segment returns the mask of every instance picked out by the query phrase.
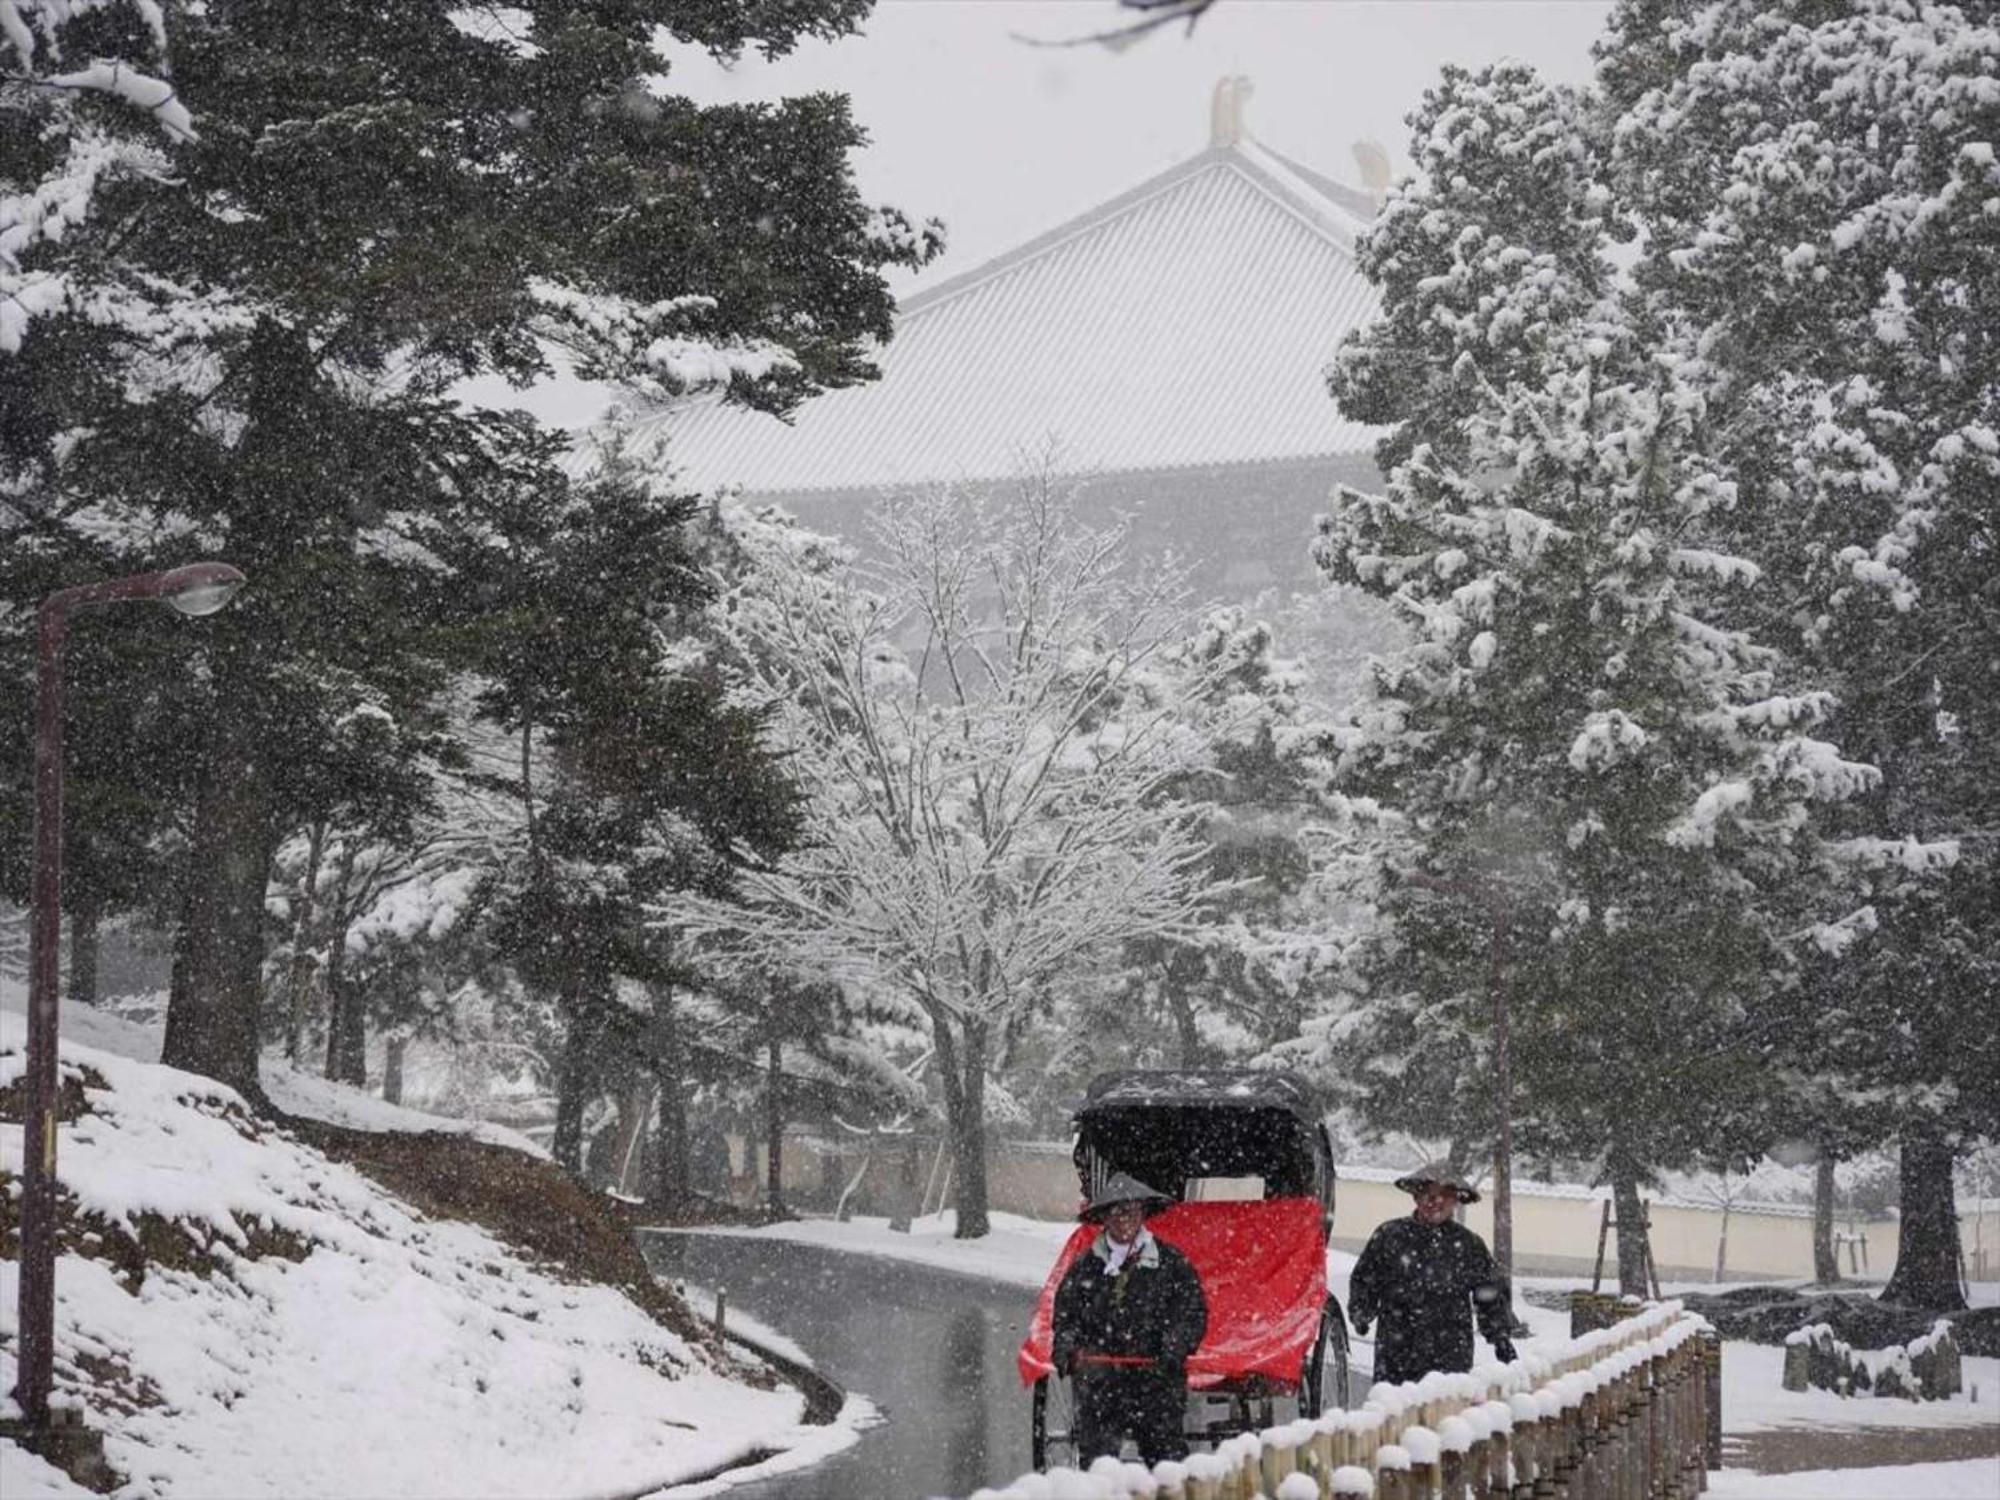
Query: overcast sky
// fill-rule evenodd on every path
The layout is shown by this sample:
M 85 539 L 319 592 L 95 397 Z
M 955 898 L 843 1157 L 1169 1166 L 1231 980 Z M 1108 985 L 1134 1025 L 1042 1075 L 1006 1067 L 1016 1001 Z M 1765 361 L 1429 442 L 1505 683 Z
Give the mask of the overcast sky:
M 871 139 L 856 163 L 867 198 L 946 223 L 947 251 L 919 279 L 895 272 L 889 282 L 898 293 L 968 270 L 1202 150 L 1208 142 L 1210 99 L 1217 79 L 1241 73 L 1253 81 L 1246 116 L 1252 134 L 1288 156 L 1358 187 L 1351 147 L 1364 138 L 1382 144 L 1400 172 L 1408 166 L 1405 118 L 1448 61 L 1473 66 L 1510 57 L 1530 62 L 1551 79 L 1582 82 L 1610 0 L 1220 0 L 1193 31 L 1163 26 L 1131 48 L 1033 46 L 1018 37 L 1055 42 L 1113 28 L 1131 18 L 1110 0 L 881 0 L 861 36 L 809 45 L 773 64 L 751 55 L 726 69 L 695 48 L 675 51 L 667 87 L 709 104 L 823 90 L 847 93 Z M 581 427 L 593 422 L 616 393 L 563 379 L 526 393 L 487 377 L 461 388 L 471 400 L 530 409 L 560 426 Z
M 678 58 L 669 85 L 706 103 L 823 89 L 847 92 L 872 140 L 857 166 L 867 196 L 947 223 L 948 252 L 924 279 L 959 273 L 1104 200 L 1205 147 L 1212 85 L 1225 74 L 1247 74 L 1255 89 L 1246 114 L 1252 134 L 1279 150 L 1344 181 L 1358 182 L 1350 147 L 1358 139 L 1375 139 L 1401 168 L 1407 163 L 1404 118 L 1446 62 L 1476 65 L 1511 56 L 1531 63 L 1552 78 L 1580 82 L 1589 75 L 1589 47 L 1610 5 L 1599 0 L 1220 0 L 1189 36 L 1182 26 L 1160 28 L 1130 49 L 1031 47 L 1016 36 L 1054 41 L 1115 27 L 1130 16 L 1109 0 L 882 0 L 861 37 L 807 46 L 774 65 L 749 57 L 729 70 L 694 52 Z

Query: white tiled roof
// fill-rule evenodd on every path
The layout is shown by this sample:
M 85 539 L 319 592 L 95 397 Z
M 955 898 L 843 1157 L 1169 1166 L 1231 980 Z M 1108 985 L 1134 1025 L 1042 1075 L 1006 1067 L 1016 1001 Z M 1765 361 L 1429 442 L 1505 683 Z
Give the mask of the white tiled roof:
M 879 353 L 880 381 L 812 398 L 791 424 L 708 400 L 658 415 L 685 483 L 703 491 L 732 483 L 753 494 L 820 492 L 1009 477 L 1053 441 L 1065 471 L 1108 472 L 1238 465 L 1366 453 L 1377 433 L 1342 417 L 1325 390 L 1323 371 L 1344 334 L 1375 314 L 1378 299 L 1353 262 L 1353 235 L 1366 223 L 1366 198 L 1248 142 L 1214 147 L 992 262 L 909 298 L 897 313 L 895 339 Z

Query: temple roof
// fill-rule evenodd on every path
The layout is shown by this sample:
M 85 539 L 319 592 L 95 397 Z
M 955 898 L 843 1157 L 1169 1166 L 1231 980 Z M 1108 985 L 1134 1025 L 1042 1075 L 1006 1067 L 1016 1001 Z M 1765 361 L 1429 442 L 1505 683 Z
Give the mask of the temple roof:
M 1239 131 L 1113 199 L 984 264 L 910 296 L 897 310 L 894 340 L 876 352 L 881 379 L 809 399 L 791 424 L 707 397 L 647 419 L 670 436 L 669 455 L 689 485 L 702 491 L 732 484 L 753 495 L 845 491 L 1009 478 L 1046 450 L 1065 473 L 1108 473 L 1292 462 L 1369 452 L 1377 432 L 1342 417 L 1327 392 L 1323 371 L 1344 336 L 1376 313 L 1377 297 L 1354 263 L 1353 240 L 1372 214 L 1374 200 L 1279 155 Z

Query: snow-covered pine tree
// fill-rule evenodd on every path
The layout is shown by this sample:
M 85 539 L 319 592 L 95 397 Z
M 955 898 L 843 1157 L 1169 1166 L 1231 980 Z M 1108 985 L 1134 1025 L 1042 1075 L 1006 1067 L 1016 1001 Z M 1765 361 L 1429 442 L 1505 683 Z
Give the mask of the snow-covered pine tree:
M 438 636 L 479 607 L 417 535 L 469 476 L 550 482 L 554 458 L 449 395 L 470 374 L 535 375 L 558 344 L 585 370 L 673 391 L 724 384 L 737 398 L 780 410 L 816 389 L 868 377 L 863 340 L 890 332 L 883 265 L 922 263 L 936 238 L 860 201 L 848 165 L 859 135 L 840 96 L 704 109 L 659 87 L 665 39 L 729 54 L 852 32 L 867 0 L 694 6 L 663 0 L 600 7 L 532 0 L 498 11 L 425 5 L 3 0 L 0 20 L 0 515 L 7 544 L 51 557 L 72 581 L 222 554 L 252 579 L 234 608 L 184 637 L 203 660 L 155 694 L 200 730 L 182 819 L 189 827 L 166 1058 L 254 1092 L 271 855 L 305 820 L 284 798 L 283 775 L 358 699 L 417 715 L 440 685 Z
M 1398 424 L 1382 449 L 1389 483 L 1380 496 L 1343 491 L 1318 543 L 1323 570 L 1389 600 L 1414 626 L 1415 644 L 1379 668 L 1376 696 L 1342 750 L 1340 784 L 1394 804 L 1410 819 L 1416 878 L 1391 883 L 1366 1006 L 1347 1036 L 1351 1056 L 1370 1077 L 1373 1114 L 1491 1133 L 1490 1005 L 1496 983 L 1507 985 L 1514 1029 L 1514 1111 L 1529 1149 L 1603 1160 L 1626 1213 L 1650 1170 L 1755 1147 L 1743 1124 L 1759 1103 L 1758 1017 L 1794 977 L 1799 939 L 1846 914 L 1831 902 L 1815 807 L 1852 798 L 1875 778 L 1812 732 L 1832 706 L 1825 694 L 1779 690 L 1775 655 L 1722 618 L 1725 600 L 1760 585 L 1756 567 L 1709 544 L 1733 487 L 1707 460 L 1711 419 L 1684 340 L 1620 276 L 1613 251 L 1620 231 L 1584 100 L 1512 64 L 1473 74 L 1451 69 L 1412 119 L 1418 179 L 1395 193 L 1361 253 L 1385 295 L 1384 317 L 1342 353 L 1333 389 L 1351 415 Z
M 1830 732 L 1883 772 L 1879 791 L 1852 804 L 1844 824 L 1885 853 L 1879 931 L 1817 989 L 1798 1023 L 1801 1060 L 1847 1133 L 1887 1102 L 1887 1128 L 1902 1141 L 1904 1233 L 1888 1295 L 1938 1309 L 1960 1306 L 1951 1177 L 1954 1153 L 2000 1128 L 2000 855 L 2000 558 L 2000 157 L 2000 31 L 1992 7 L 1853 0 L 1778 8 L 1748 0 L 1634 0 L 1617 8 L 1599 56 L 1621 193 L 1648 225 L 1640 275 L 1701 332 L 1707 399 L 1731 417 L 1715 434 L 1738 489 L 1731 543 L 1783 585 L 1757 608 L 1759 631 L 1839 696 Z M 1958 846 L 1955 867 L 1920 880 L 1904 867 L 1903 840 L 1912 836 Z M 1910 848 L 1906 862 L 1924 868 L 1935 852 Z

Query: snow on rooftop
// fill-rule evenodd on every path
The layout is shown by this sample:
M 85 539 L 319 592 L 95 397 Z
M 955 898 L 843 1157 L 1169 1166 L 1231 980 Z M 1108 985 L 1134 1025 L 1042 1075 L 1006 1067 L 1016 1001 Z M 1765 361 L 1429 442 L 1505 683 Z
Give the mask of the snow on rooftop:
M 728 484 L 761 496 L 1007 479 L 1052 443 L 1066 472 L 1103 473 L 1301 461 L 1370 452 L 1378 432 L 1342 417 L 1325 388 L 1324 370 L 1345 334 L 1375 316 L 1379 301 L 1352 258 L 1366 196 L 1316 175 L 1247 138 L 1212 147 L 1111 201 L 992 261 L 912 296 L 901 307 L 875 383 L 827 393 L 805 403 L 792 425 L 707 398 L 652 417 L 642 426 L 666 433 L 684 483 L 704 492 Z

